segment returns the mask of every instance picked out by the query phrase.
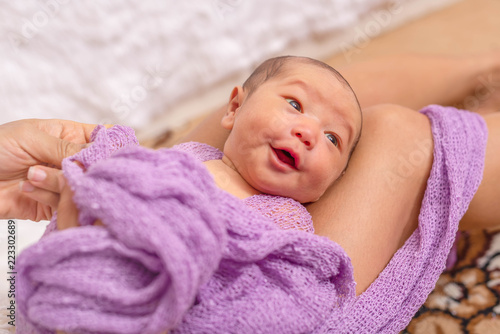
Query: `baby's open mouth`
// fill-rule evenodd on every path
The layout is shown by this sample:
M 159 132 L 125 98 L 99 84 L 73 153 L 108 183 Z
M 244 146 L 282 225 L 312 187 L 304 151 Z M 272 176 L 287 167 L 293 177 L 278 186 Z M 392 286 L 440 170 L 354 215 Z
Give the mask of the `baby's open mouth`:
M 280 160 L 286 164 L 290 165 L 291 167 L 296 168 L 296 163 L 295 159 L 290 152 L 280 149 L 274 149 L 275 152 L 279 160 Z

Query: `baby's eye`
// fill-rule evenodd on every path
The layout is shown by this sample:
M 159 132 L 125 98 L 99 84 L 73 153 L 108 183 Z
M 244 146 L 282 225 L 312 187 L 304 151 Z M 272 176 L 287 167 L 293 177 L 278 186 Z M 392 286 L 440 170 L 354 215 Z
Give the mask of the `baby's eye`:
M 338 141 L 337 136 L 336 138 L 333 134 L 327 133 L 326 135 L 327 139 L 331 141 L 337 148 L 338 146 Z
M 291 99 L 286 99 L 287 102 L 295 109 L 300 112 L 302 112 L 302 109 L 300 103 L 295 100 Z

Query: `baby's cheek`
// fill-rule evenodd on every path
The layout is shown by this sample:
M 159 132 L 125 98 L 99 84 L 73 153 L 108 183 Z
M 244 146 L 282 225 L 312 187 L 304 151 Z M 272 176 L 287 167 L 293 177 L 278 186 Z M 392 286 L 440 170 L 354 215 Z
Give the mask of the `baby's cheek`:
M 321 173 L 317 173 L 314 180 L 310 182 L 313 185 L 312 190 L 313 193 L 316 198 L 316 200 L 320 198 L 335 182 L 338 178 L 339 172 L 329 169 Z

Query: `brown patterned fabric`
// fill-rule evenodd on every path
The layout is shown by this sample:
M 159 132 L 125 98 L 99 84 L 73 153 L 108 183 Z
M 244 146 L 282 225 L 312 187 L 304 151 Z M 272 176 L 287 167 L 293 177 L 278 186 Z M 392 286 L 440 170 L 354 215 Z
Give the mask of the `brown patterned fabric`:
M 458 240 L 457 248 L 458 254 L 458 260 L 453 268 L 443 273 L 438 281 L 434 290 L 429 296 L 426 302 L 415 316 L 406 329 L 402 334 L 454 334 L 459 333 L 482 334 L 500 333 L 500 229 L 492 231 L 476 231 L 462 234 Z

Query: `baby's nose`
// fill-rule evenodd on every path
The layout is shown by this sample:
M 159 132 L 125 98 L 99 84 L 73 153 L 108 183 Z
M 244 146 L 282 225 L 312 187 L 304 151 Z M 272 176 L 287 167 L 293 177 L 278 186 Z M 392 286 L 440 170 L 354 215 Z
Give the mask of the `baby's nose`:
M 309 147 L 310 145 L 311 147 L 311 142 L 308 140 L 304 138 L 303 137 L 302 132 L 296 132 L 295 134 L 305 145 Z
M 302 117 L 292 128 L 292 135 L 296 137 L 309 149 L 313 148 L 317 141 L 318 135 L 321 131 L 321 126 L 319 122 L 314 118 Z

